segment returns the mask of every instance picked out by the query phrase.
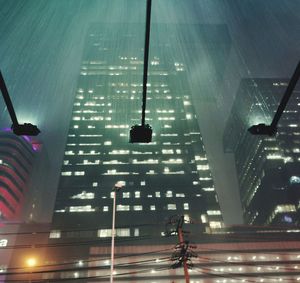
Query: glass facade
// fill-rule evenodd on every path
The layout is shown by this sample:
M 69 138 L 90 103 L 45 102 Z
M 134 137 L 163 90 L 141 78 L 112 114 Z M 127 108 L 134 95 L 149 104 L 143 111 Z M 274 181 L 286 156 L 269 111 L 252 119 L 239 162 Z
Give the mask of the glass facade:
M 298 85 L 295 90 L 279 122 L 277 135 L 273 137 L 265 136 L 253 136 L 246 130 L 252 125 L 260 123 L 270 124 L 288 84 L 289 79 L 268 79 L 242 79 L 226 128 L 224 138 L 224 145 L 225 151 L 234 153 L 245 220 L 248 224 L 299 224 L 299 204 L 300 196 L 299 192 L 300 152 L 300 123 L 299 114 L 300 90 Z
M 183 214 L 197 222 L 203 231 L 223 227 L 223 222 L 213 180 L 194 109 L 183 59 L 174 57 L 174 49 L 169 41 L 150 43 L 149 72 L 146 120 L 153 128 L 153 141 L 148 144 L 129 144 L 129 131 L 132 125 L 140 124 L 141 114 L 143 57 L 142 42 L 144 27 L 133 24 L 127 26 L 128 33 L 118 32 L 118 25 L 94 25 L 90 26 L 88 31 L 82 63 L 67 140 L 54 213 L 54 227 L 58 229 L 67 225 L 99 227 L 98 236 L 103 237 L 110 235 L 112 206 L 112 188 L 116 182 L 123 181 L 125 185 L 117 194 L 117 225 L 131 229 L 120 232 L 120 236 L 135 236 L 147 234 L 160 235 L 163 229 L 139 227 L 145 224 L 155 224 L 164 226 L 170 216 Z M 160 25 L 159 29 L 165 29 L 166 25 Z

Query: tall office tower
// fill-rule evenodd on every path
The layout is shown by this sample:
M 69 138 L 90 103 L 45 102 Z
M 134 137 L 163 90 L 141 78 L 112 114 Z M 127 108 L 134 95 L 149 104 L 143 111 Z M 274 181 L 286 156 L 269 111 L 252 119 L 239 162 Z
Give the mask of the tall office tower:
M 136 24 L 128 24 L 120 29 L 120 25 L 95 25 L 89 28 L 74 104 L 57 195 L 53 223 L 53 232 L 51 238 L 63 237 L 61 231 L 73 227 L 84 230 L 87 226 L 93 229 L 89 236 L 103 238 L 111 236 L 111 226 L 113 203 L 113 194 L 112 189 L 119 180 L 126 184 L 117 194 L 116 219 L 117 235 L 122 237 L 155 236 L 161 237 L 170 216 L 177 215 L 185 215 L 186 219 L 193 219 L 203 231 L 222 227 L 222 217 L 210 169 L 195 114 L 182 56 L 172 41 L 175 37 L 165 25 L 154 26 L 154 30 L 164 30 L 170 37 L 156 37 L 154 31 L 151 39 L 146 120 L 153 128 L 153 141 L 148 144 L 129 144 L 129 133 L 131 126 L 141 122 L 144 27 Z M 87 230 L 81 233 L 87 237 Z M 73 236 L 81 234 L 77 231 Z
M 296 88 L 279 122 L 278 133 L 275 137 L 263 136 L 253 136 L 246 130 L 252 125 L 260 123 L 270 124 L 288 84 L 288 79 L 242 79 L 224 134 L 224 145 L 225 151 L 234 153 L 241 198 L 246 223 L 253 224 L 299 224 L 299 209 L 300 193 L 299 195 L 300 179 L 300 121 L 299 117 L 300 91 L 299 84 Z
M 23 218 L 22 213 L 25 199 L 29 189 L 29 185 L 35 156 L 35 151 L 38 149 L 36 144 L 31 141 L 27 136 L 18 137 L 9 131 L 4 131 L 0 133 L 0 209 L 0 221 L 4 223 L 12 221 L 19 221 Z

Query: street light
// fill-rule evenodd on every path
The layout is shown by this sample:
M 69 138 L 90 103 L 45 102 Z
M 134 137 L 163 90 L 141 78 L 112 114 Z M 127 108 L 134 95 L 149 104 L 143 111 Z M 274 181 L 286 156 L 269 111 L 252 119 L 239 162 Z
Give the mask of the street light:
M 33 282 L 32 281 L 32 268 L 34 268 L 37 264 L 37 259 L 34 257 L 30 257 L 26 259 L 26 264 L 29 269 L 30 267 L 30 272 L 29 283 Z
M 146 25 L 145 32 L 144 55 L 144 59 L 143 82 L 143 93 L 142 112 L 142 116 L 141 125 L 135 125 L 131 127 L 130 134 L 130 138 L 129 143 L 150 143 L 152 140 L 152 129 L 150 125 L 145 123 L 146 102 L 147 90 L 148 68 L 149 51 L 150 41 L 151 10 L 152 0 L 147 0 L 146 11 Z
M 266 135 L 273 136 L 276 134 L 277 130 L 277 125 L 280 118 L 283 113 L 288 102 L 300 77 L 300 61 L 299 61 L 297 66 L 285 92 L 280 103 L 272 121 L 270 125 L 263 124 L 263 123 L 256 125 L 251 126 L 248 130 L 251 134 L 256 135 Z
M 125 186 L 125 182 L 121 181 L 118 181 L 114 186 L 112 189 L 113 193 L 113 207 L 112 226 L 112 231 L 111 250 L 111 268 L 110 279 L 110 283 L 113 283 L 114 267 L 114 247 L 115 229 L 115 220 L 116 202 L 116 193 Z
M 0 88 L 7 108 L 13 124 L 12 124 L 11 128 L 15 134 L 19 136 L 20 135 L 37 136 L 40 132 L 40 131 L 37 126 L 30 123 L 19 124 L 15 111 L 8 92 L 4 79 L 0 70 Z

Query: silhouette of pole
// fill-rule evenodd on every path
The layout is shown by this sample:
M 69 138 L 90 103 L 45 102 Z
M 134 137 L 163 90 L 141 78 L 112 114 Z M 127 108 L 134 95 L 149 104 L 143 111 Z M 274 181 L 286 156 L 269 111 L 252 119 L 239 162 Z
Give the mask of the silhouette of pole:
M 4 79 L 0 70 L 0 86 L 3 97 L 9 113 L 12 121 L 13 123 L 13 125 L 19 125 L 14 108 L 9 95 Z
M 114 247 L 115 229 L 115 220 L 116 202 L 116 193 L 117 191 L 114 187 L 113 202 L 113 208 L 112 225 L 112 231 L 111 248 L 111 268 L 110 279 L 110 283 L 113 283 L 114 263 Z
M 184 241 L 182 228 L 184 221 L 184 216 L 181 216 L 179 220 L 178 221 L 177 227 L 178 239 L 180 244 L 180 248 L 183 249 L 184 249 L 185 241 Z M 185 277 L 186 283 L 190 283 L 190 279 L 188 270 L 187 259 L 187 255 L 185 254 L 184 253 L 183 258 L 184 275 Z
M 275 114 L 272 122 L 271 125 L 272 128 L 276 128 L 278 122 L 289 100 L 298 81 L 300 76 L 300 62 L 299 60 L 298 64 L 290 81 L 278 108 Z
M 146 102 L 147 88 L 148 68 L 149 49 L 150 39 L 150 35 L 151 15 L 151 6 L 152 0 L 147 0 L 146 15 L 146 24 L 145 37 L 144 56 L 144 62 L 143 81 L 143 93 L 142 112 L 142 126 L 146 125 L 145 124 L 145 118 Z

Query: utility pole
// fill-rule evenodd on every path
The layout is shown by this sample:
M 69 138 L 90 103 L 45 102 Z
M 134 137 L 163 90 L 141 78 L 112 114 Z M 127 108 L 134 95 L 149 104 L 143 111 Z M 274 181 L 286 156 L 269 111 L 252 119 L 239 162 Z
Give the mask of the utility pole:
M 117 194 L 116 194 L 124 185 L 125 184 L 121 181 L 120 181 L 116 183 L 112 189 L 113 193 L 113 206 L 112 225 L 112 233 L 111 231 L 112 236 L 111 243 L 111 262 L 110 279 L 110 283 L 113 283 L 114 276 L 113 278 L 114 272 L 114 258 L 115 240 L 115 235 L 116 237 L 115 228 L 115 222 L 116 204 L 116 200 Z
M 186 283 L 190 283 L 189 268 L 191 268 L 192 264 L 190 260 L 191 257 L 197 257 L 197 256 L 191 249 L 195 248 L 196 247 L 191 245 L 190 246 L 189 241 L 185 241 L 184 236 L 184 234 L 189 232 L 183 230 L 182 227 L 184 223 L 184 216 L 182 215 L 183 216 L 178 216 L 171 218 L 169 222 L 166 224 L 172 225 L 176 224 L 176 230 L 165 231 L 167 235 L 173 235 L 177 234 L 179 242 L 175 247 L 175 251 L 172 256 L 171 260 L 176 262 L 171 266 L 173 269 L 178 268 L 183 266 L 184 270 L 184 274 Z

